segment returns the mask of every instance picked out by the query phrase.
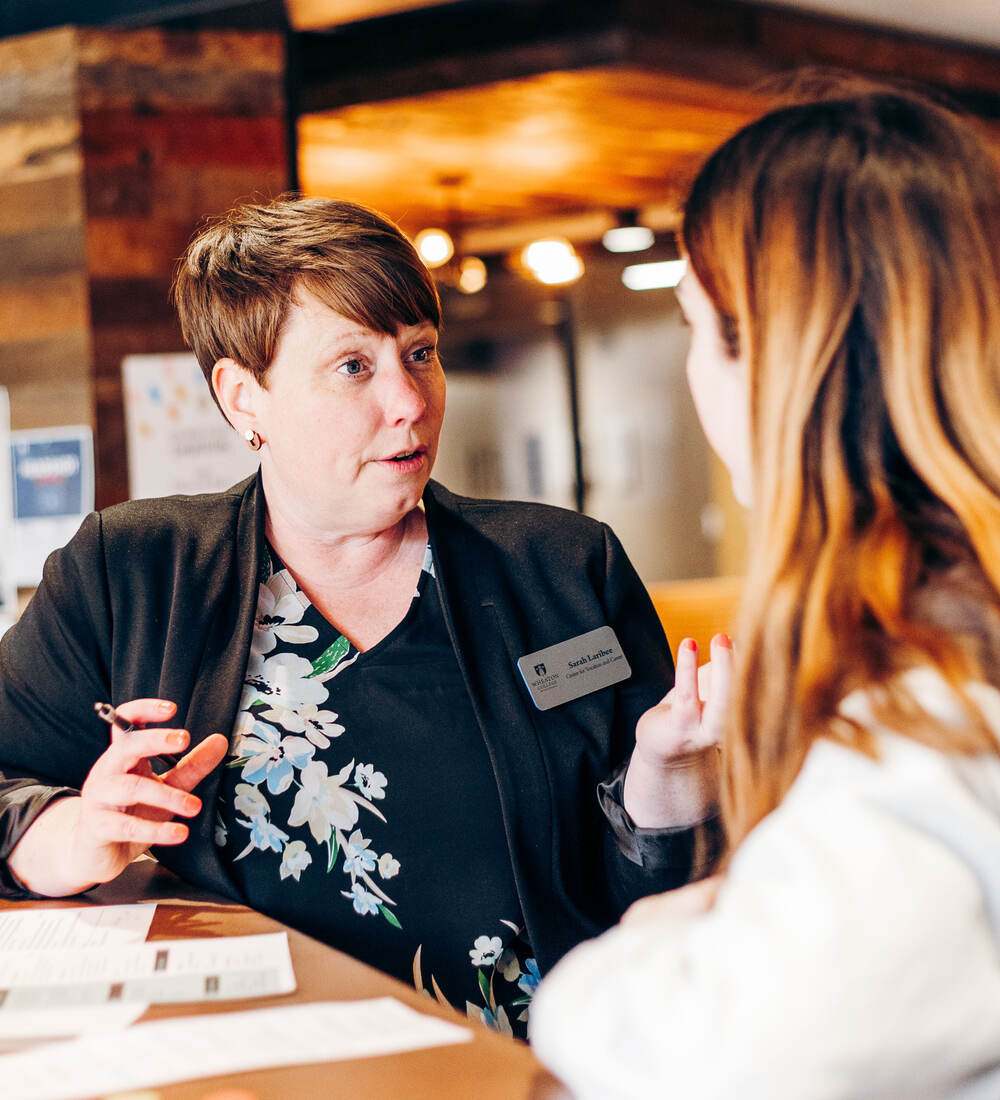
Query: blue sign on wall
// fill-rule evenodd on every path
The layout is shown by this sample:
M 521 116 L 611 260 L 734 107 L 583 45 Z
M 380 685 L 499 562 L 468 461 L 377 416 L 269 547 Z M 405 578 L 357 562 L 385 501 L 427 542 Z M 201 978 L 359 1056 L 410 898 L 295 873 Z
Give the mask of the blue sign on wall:
M 84 501 L 84 469 L 83 440 L 79 438 L 19 441 L 12 445 L 12 465 L 14 517 L 18 520 L 78 515 L 89 507 Z

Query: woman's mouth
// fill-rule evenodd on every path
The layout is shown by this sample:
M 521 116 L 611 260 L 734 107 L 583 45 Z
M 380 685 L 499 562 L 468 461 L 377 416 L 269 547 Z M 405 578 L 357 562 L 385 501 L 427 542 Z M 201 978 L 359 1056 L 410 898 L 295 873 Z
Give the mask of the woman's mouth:
M 400 452 L 384 460 L 380 460 L 379 465 L 389 468 L 401 473 L 409 473 L 414 472 L 422 468 L 426 459 L 426 448 L 422 446 L 413 450 Z

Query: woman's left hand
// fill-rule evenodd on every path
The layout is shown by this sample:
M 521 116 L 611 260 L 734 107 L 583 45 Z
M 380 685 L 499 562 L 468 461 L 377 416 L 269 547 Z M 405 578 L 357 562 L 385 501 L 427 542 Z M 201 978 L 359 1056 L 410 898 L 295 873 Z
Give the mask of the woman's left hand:
M 659 703 L 643 714 L 636 727 L 637 751 L 653 763 L 666 765 L 721 742 L 731 687 L 733 660 L 732 643 L 726 634 L 716 634 L 711 641 L 711 663 L 698 668 L 698 648 L 693 639 L 684 639 L 678 648 L 674 686 Z
M 685 639 L 678 648 L 674 686 L 659 703 L 644 713 L 637 724 L 635 746 L 623 787 L 625 809 L 639 827 L 659 828 L 691 825 L 708 817 L 718 800 L 719 772 L 719 748 L 731 689 L 733 650 L 728 636 L 719 633 L 711 640 L 712 663 L 699 670 L 697 644 L 691 639 Z M 702 686 L 710 677 L 710 690 L 702 692 Z

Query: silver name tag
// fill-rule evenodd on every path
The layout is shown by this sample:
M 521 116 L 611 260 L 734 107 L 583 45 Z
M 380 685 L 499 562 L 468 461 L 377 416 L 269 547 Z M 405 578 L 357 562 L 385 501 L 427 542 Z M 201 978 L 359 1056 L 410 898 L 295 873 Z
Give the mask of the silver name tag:
M 519 658 L 517 665 L 536 707 L 544 711 L 625 680 L 631 676 L 631 669 L 612 627 L 604 626 Z

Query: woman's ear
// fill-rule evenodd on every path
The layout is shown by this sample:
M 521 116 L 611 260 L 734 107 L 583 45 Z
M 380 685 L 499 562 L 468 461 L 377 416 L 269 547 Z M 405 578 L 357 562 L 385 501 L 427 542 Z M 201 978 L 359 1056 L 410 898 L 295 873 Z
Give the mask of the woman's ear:
M 224 358 L 217 361 L 212 369 L 211 383 L 218 402 L 225 416 L 236 431 L 242 435 L 249 429 L 257 430 L 255 397 L 261 386 L 250 372 L 230 358 Z

